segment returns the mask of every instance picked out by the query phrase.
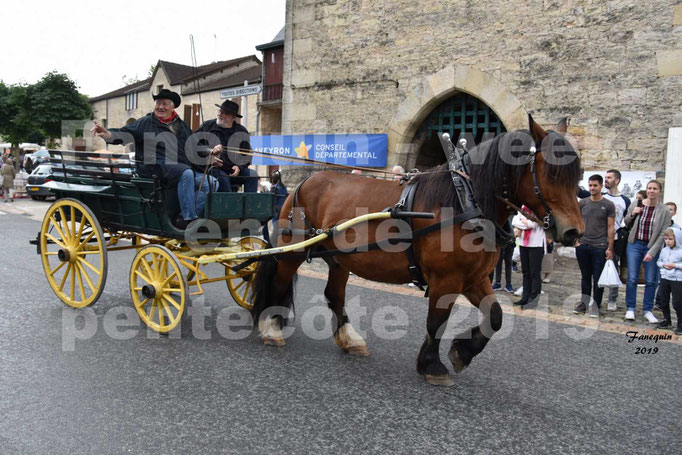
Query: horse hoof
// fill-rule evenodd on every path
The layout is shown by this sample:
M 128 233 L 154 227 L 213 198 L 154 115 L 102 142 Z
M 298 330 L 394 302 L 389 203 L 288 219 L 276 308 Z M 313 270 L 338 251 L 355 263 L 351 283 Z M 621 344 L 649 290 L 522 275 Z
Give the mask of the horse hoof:
M 264 337 L 262 342 L 266 345 L 275 346 L 284 346 L 286 343 L 284 339 L 280 338 Z
M 438 386 L 450 387 L 454 385 L 454 381 L 448 373 L 441 375 L 437 375 L 425 374 L 424 377 L 427 383 Z
M 458 352 L 454 349 L 449 352 L 449 357 L 454 369 L 456 373 L 460 373 L 468 367 L 469 363 L 462 360 Z
M 359 345 L 357 346 L 350 347 L 346 349 L 345 348 L 345 352 L 350 355 L 352 355 L 366 357 L 370 356 L 370 353 L 366 345 Z

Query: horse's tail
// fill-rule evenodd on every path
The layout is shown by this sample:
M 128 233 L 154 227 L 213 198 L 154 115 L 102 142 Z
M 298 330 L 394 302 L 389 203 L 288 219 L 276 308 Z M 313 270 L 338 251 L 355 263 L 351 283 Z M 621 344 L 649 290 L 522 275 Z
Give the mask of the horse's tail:
M 261 260 L 255 272 L 255 276 L 251 314 L 255 325 L 257 325 L 261 315 L 274 306 L 274 311 L 272 315 L 283 322 L 283 326 L 294 306 L 294 288 L 297 276 L 295 273 L 289 283 L 277 283 L 278 261 L 270 260 Z M 279 291 L 284 285 L 287 285 L 283 292 Z

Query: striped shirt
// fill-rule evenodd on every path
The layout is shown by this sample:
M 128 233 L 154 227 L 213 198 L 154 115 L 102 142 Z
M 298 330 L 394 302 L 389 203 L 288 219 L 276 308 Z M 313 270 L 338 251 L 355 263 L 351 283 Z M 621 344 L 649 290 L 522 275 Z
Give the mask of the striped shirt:
M 653 225 L 655 218 L 655 206 L 642 206 L 643 210 L 640 216 L 639 220 L 637 224 L 637 229 L 635 239 L 637 240 L 641 240 L 645 242 L 649 242 L 651 238 Z

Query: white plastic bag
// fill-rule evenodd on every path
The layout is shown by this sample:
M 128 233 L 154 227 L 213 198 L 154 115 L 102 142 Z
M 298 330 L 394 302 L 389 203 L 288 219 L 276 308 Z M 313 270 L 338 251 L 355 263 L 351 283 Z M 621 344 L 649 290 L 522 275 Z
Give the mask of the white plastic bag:
M 617 288 L 623 285 L 620 279 L 617 269 L 613 260 L 607 260 L 601 274 L 598 282 L 598 286 L 604 288 Z
M 518 244 L 514 249 L 512 257 L 512 261 L 519 262 L 520 260 L 520 250 Z

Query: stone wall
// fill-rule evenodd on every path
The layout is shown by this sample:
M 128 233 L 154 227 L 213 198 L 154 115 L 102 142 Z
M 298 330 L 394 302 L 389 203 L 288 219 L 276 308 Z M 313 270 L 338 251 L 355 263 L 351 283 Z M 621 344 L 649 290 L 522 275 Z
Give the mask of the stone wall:
M 425 117 L 441 101 L 461 89 L 480 98 L 494 110 L 509 129 L 522 127 L 527 112 L 543 125 L 552 127 L 562 116 L 570 117 L 569 132 L 578 139 L 585 168 L 663 169 L 668 128 L 681 125 L 682 79 L 679 58 L 682 47 L 682 13 L 676 0 L 622 1 L 497 0 L 488 2 L 457 1 L 355 0 L 287 0 L 283 110 L 284 133 L 389 133 L 389 165 L 406 163 L 410 158 L 414 133 Z

